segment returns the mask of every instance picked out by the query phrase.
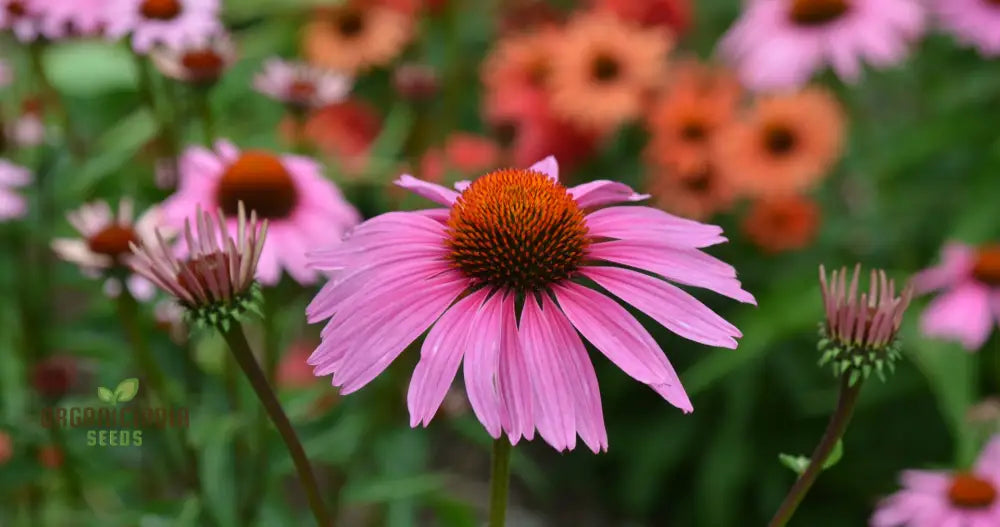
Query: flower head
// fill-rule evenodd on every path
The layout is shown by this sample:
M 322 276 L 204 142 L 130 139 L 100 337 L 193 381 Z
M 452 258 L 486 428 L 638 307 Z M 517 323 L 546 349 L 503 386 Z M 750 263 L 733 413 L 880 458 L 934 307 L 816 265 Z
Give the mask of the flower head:
M 591 4 L 598 9 L 607 10 L 626 20 L 638 23 L 644 26 L 656 26 L 668 28 L 678 33 L 683 33 L 690 27 L 692 16 L 692 8 L 690 0 L 591 0 Z
M 42 3 L 37 0 L 0 0 L 0 30 L 11 30 L 20 42 L 27 42 L 35 40 L 39 34 L 39 19 L 37 15 L 38 6 Z
M 900 479 L 903 489 L 881 501 L 870 521 L 871 527 L 924 527 L 953 525 L 958 526 L 990 526 L 1000 524 L 1000 502 L 997 498 L 1000 491 L 1000 437 L 994 436 L 985 447 L 972 468 L 967 471 L 947 472 L 943 471 L 909 470 L 903 472 Z
M 285 61 L 273 57 L 265 62 L 263 68 L 254 78 L 254 88 L 259 92 L 286 104 L 295 111 L 303 111 L 341 102 L 346 98 L 351 89 L 353 80 L 349 77 L 336 72 L 310 66 L 305 63 Z
M 897 337 L 904 313 L 912 297 L 912 288 L 908 286 L 897 296 L 894 281 L 888 279 L 884 271 L 871 269 L 868 291 L 859 293 L 860 264 L 857 264 L 849 284 L 846 280 L 847 268 L 833 271 L 828 279 L 824 267 L 820 265 L 820 280 L 826 319 L 825 323 L 821 325 L 819 350 L 822 354 L 820 364 L 830 363 L 836 376 L 847 377 L 851 385 L 875 372 L 882 378 L 885 368 L 894 369 L 894 361 L 901 357 Z
M 196 208 L 211 210 L 220 209 L 231 218 L 237 214 L 239 202 L 271 224 L 271 232 L 257 268 L 258 276 L 262 283 L 269 285 L 277 283 L 284 268 L 298 283 L 312 283 L 316 278 L 316 273 L 307 267 L 305 254 L 308 248 L 318 243 L 329 244 L 340 240 L 342 234 L 359 220 L 359 214 L 342 196 L 338 188 L 323 176 L 321 165 L 309 158 L 292 155 L 280 155 L 262 150 L 239 151 L 231 142 L 219 140 L 214 151 L 199 147 L 188 148 L 180 160 L 181 180 L 177 192 L 164 202 L 162 208 L 164 223 L 179 229 Z M 237 223 L 231 219 L 227 225 L 232 232 L 236 229 Z
M 556 44 L 556 55 L 560 59 L 553 62 L 550 81 L 553 111 L 575 123 L 598 130 L 607 130 L 640 116 L 645 98 L 663 80 L 666 55 L 672 45 L 669 35 L 661 31 L 638 28 L 613 16 L 602 14 L 589 14 L 573 18 Z
M 204 86 L 213 85 L 220 79 L 223 74 L 235 61 L 237 57 L 236 49 L 228 34 L 218 33 L 200 41 L 192 40 L 177 47 L 158 48 L 153 50 L 151 57 L 158 70 L 168 77 L 190 84 Z
M 331 375 L 344 394 L 359 390 L 384 370 L 413 340 L 429 329 L 407 394 L 411 425 L 428 424 L 438 409 L 460 365 L 464 363 L 465 388 L 475 414 L 494 438 L 505 432 L 512 442 L 533 438 L 535 430 L 558 451 L 575 447 L 577 433 L 594 452 L 607 448 L 598 384 L 580 334 L 617 365 L 686 413 L 693 408 L 670 362 L 644 327 L 609 295 L 578 281 L 589 280 L 686 338 L 709 345 L 734 348 L 740 331 L 668 280 L 703 287 L 744 302 L 755 301 L 741 286 L 732 267 L 700 250 L 726 240 L 718 227 L 681 219 L 652 208 L 620 205 L 646 198 L 622 183 L 600 180 L 568 188 L 558 182 L 558 164 L 551 156 L 527 169 L 498 169 L 454 190 L 403 175 L 396 184 L 445 207 L 421 211 L 387 213 L 360 224 L 340 245 L 313 253 L 314 265 L 335 274 L 306 310 L 311 322 L 329 319 L 319 346 L 309 360 L 317 375 Z
M 757 201 L 744 219 L 743 228 L 749 238 L 755 245 L 768 252 L 774 253 L 805 248 L 814 240 L 820 221 L 820 213 L 818 205 L 812 200 L 802 196 L 790 196 L 780 198 L 766 199 Z
M 309 62 L 315 65 L 352 74 L 377 66 L 386 65 L 398 56 L 413 36 L 413 17 L 405 13 L 379 2 L 355 0 L 348 0 L 337 5 L 318 9 L 305 28 L 303 38 L 303 53 Z
M 646 175 L 646 188 L 656 206 L 685 217 L 697 220 L 702 220 L 730 208 L 737 195 L 729 181 L 721 177 L 712 163 L 702 159 L 698 159 L 690 162 L 678 163 L 668 167 L 651 166 Z
M 982 55 L 994 57 L 1000 54 L 1000 3 L 995 0 L 935 0 L 932 4 L 941 24 L 961 42 L 968 45 L 976 47 Z
M 0 158 L 0 221 L 3 221 L 24 216 L 27 211 L 27 204 L 23 197 L 13 189 L 24 186 L 30 183 L 32 179 L 31 173 L 25 168 Z
M 210 37 L 223 31 L 219 16 L 219 0 L 109 0 L 111 3 L 108 9 L 106 33 L 110 38 L 116 38 L 131 34 L 133 48 L 138 52 L 147 52 L 158 45 L 176 49 L 181 49 L 193 43 L 204 42 Z
M 32 3 L 41 33 L 48 39 L 58 39 L 82 36 L 92 36 L 101 34 L 109 23 L 109 8 L 113 0 L 80 0 L 68 1 L 34 0 Z
M 770 197 L 796 194 L 811 188 L 826 175 L 842 152 L 845 130 L 845 119 L 841 107 L 829 92 L 819 88 L 810 88 L 800 92 L 760 98 L 747 117 L 722 131 L 714 145 L 714 153 L 720 170 L 736 187 L 750 195 Z
M 1000 304 L 994 300 L 1000 293 L 1000 244 L 990 244 L 974 247 L 957 243 L 950 243 L 944 247 L 942 263 L 919 273 L 913 277 L 913 284 L 919 294 L 939 290 L 945 290 L 928 305 L 921 317 L 921 330 L 928 336 L 958 340 L 968 351 L 976 351 L 986 342 L 994 326 L 994 317 L 1000 320 Z
M 923 34 L 925 22 L 924 9 L 919 0 L 757 0 L 747 3 L 742 16 L 720 42 L 721 54 L 736 67 L 744 84 L 755 90 L 773 90 L 802 87 L 814 74 L 828 63 L 844 81 L 855 81 L 860 77 L 863 61 L 882 68 L 901 62 L 908 53 L 910 43 Z
M 106 201 L 99 201 L 87 204 L 68 214 L 68 220 L 82 238 L 59 238 L 52 241 L 52 249 L 62 259 L 78 265 L 87 274 L 106 277 L 105 289 L 109 294 L 116 295 L 121 287 L 119 280 L 123 278 L 132 295 L 141 299 L 150 299 L 153 293 L 153 286 L 139 275 L 129 275 L 128 270 L 134 259 L 129 246 L 134 243 L 152 243 L 156 237 L 156 230 L 161 218 L 157 209 L 148 210 L 137 222 L 134 217 L 134 203 L 128 199 L 121 199 L 116 215 Z M 166 231 L 161 235 L 169 237 L 173 232 Z
M 256 311 L 260 293 L 253 278 L 263 250 L 269 221 L 258 223 L 256 213 L 252 211 L 248 222 L 243 203 L 239 202 L 235 239 L 227 227 L 227 220 L 221 207 L 214 216 L 204 213 L 200 207 L 196 209 L 194 231 L 191 226 L 191 217 L 185 220 L 184 231 L 187 253 L 185 257 L 179 258 L 158 232 L 156 243 L 130 244 L 135 257 L 132 265 L 134 270 L 177 299 L 187 311 L 190 318 L 201 324 L 223 325 L 248 311 Z

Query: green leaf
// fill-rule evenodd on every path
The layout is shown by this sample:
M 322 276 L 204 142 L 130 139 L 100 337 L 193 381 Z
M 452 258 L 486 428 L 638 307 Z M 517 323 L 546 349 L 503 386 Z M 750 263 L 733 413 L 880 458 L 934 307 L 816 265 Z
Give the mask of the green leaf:
M 828 469 L 834 466 L 842 459 L 843 455 L 843 442 L 839 439 L 831 452 L 828 456 L 826 460 L 823 465 L 824 470 Z
M 137 378 L 129 378 L 122 381 L 116 388 L 114 393 L 115 401 L 118 402 L 124 402 L 131 401 L 137 395 L 139 387 L 139 382 Z
M 781 464 L 785 466 L 800 476 L 804 473 L 810 463 L 810 459 L 805 456 L 796 456 L 784 453 L 780 453 L 778 457 Z
M 115 401 L 114 395 L 110 390 L 102 386 L 97 388 L 97 392 L 98 398 L 103 402 L 111 404 L 115 404 L 116 400 Z
M 59 92 L 75 96 L 90 97 L 118 90 L 133 89 L 137 84 L 137 73 L 134 60 L 126 48 L 116 43 L 97 41 L 75 41 L 70 44 L 50 44 L 44 55 L 44 67 L 52 83 Z

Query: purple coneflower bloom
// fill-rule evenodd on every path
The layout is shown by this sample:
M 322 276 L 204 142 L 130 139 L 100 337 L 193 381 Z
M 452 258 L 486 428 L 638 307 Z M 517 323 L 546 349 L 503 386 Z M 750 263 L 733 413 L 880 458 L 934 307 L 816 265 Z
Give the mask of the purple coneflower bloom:
M 257 91 L 297 109 L 305 110 L 342 102 L 350 91 L 353 83 L 352 78 L 344 74 L 314 67 L 304 63 L 284 61 L 279 59 L 270 59 L 264 63 L 263 68 L 254 78 L 253 85 Z
M 667 280 L 707 288 L 743 302 L 756 302 L 740 285 L 733 267 L 699 250 L 725 241 L 721 228 L 679 218 L 649 207 L 619 205 L 647 198 L 622 183 L 600 180 L 568 188 L 559 183 L 557 162 L 551 156 L 527 169 L 501 169 L 450 189 L 403 175 L 396 184 L 446 207 L 420 211 L 386 213 L 357 226 L 341 245 L 313 253 L 315 267 L 336 273 L 307 308 L 311 323 L 329 318 L 320 345 L 309 359 L 316 375 L 331 375 L 343 394 L 358 390 L 380 374 L 412 341 L 429 329 L 407 394 L 411 426 L 430 423 L 463 362 L 466 392 L 476 416 L 495 439 L 506 433 L 512 443 L 533 438 L 536 428 L 543 439 L 558 450 L 573 449 L 578 434 L 593 452 L 607 449 L 598 383 L 581 335 L 616 365 L 686 413 L 693 407 L 674 369 L 651 335 L 611 294 L 642 311 L 678 335 L 707 345 L 735 348 L 739 330 Z
M 771 90 L 801 87 L 820 69 L 828 63 L 844 81 L 854 81 L 860 77 L 863 60 L 877 67 L 886 67 L 902 61 L 908 53 L 910 43 L 923 33 L 925 21 L 924 7 L 917 0 L 754 0 L 747 3 L 743 15 L 722 39 L 720 46 L 721 54 L 735 65 L 743 82 L 754 90 Z
M 993 56 L 1000 55 L 1000 0 L 935 0 L 934 6 L 942 25 L 949 31 L 961 42 L 976 47 L 983 56 Z
M 223 29 L 218 15 L 219 9 L 219 0 L 110 0 L 111 4 L 108 9 L 108 22 L 105 32 L 111 39 L 131 34 L 133 48 L 138 52 L 145 53 L 157 45 L 173 48 L 182 48 L 186 43 L 201 42 Z

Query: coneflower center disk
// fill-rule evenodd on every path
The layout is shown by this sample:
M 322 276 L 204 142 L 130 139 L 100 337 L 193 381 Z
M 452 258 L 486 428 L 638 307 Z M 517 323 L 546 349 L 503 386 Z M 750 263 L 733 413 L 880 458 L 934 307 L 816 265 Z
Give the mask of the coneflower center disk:
M 973 509 L 990 507 L 998 495 L 996 489 L 990 481 L 968 473 L 961 473 L 954 476 L 948 491 L 949 500 L 955 507 Z
M 709 191 L 712 185 L 714 176 L 711 169 L 707 168 L 700 171 L 683 180 L 684 188 L 694 194 L 703 194 Z
M 979 248 L 976 254 L 976 258 L 973 269 L 973 274 L 976 279 L 989 285 L 1000 287 L 1000 244 L 994 244 Z
M 336 19 L 336 26 L 339 32 L 345 37 L 352 38 L 360 34 L 364 30 L 365 22 L 362 13 L 353 9 L 349 9 L 340 13 Z
M 182 5 L 180 0 L 144 0 L 140 6 L 140 12 L 142 16 L 148 19 L 159 20 L 171 20 L 177 17 L 182 12 Z
M 680 135 L 684 140 L 692 142 L 701 142 L 707 137 L 708 133 L 707 127 L 701 121 L 695 120 L 690 120 L 681 126 Z
M 797 24 L 806 26 L 821 25 L 830 22 L 839 18 L 847 12 L 850 8 L 849 0 L 792 0 L 791 3 L 790 19 Z
M 259 217 L 266 219 L 278 219 L 286 217 L 293 211 L 298 201 L 298 193 L 292 178 L 278 157 L 267 152 L 250 150 L 243 152 L 241 156 L 226 169 L 219 182 L 216 192 L 216 201 L 226 215 L 238 215 L 238 204 L 241 200 L 248 211 L 256 211 Z
M 287 96 L 294 101 L 306 101 L 312 98 L 316 92 L 316 86 L 312 81 L 299 79 L 292 82 L 288 85 L 287 92 Z
M 26 13 L 26 8 L 24 4 L 18 0 L 10 2 L 6 5 L 6 10 L 9 15 L 13 18 L 18 18 L 24 16 Z
M 224 58 L 211 49 L 206 49 L 187 52 L 181 58 L 181 64 L 194 79 L 199 80 L 208 80 L 218 78 L 225 63 Z
M 594 57 L 592 65 L 592 75 L 594 79 L 600 82 L 609 82 L 617 78 L 619 75 L 621 67 L 619 61 L 614 57 L 605 53 L 601 53 Z
M 767 128 L 764 133 L 764 145 L 767 150 L 774 155 L 779 156 L 785 155 L 793 151 L 796 145 L 796 138 L 794 133 L 788 128 L 782 125 L 774 125 Z
M 115 224 L 111 224 L 88 238 L 87 241 L 88 248 L 95 253 L 116 258 L 122 255 L 130 252 L 129 242 L 138 243 L 138 239 L 134 230 L 128 226 Z
M 475 282 L 522 291 L 540 290 L 553 283 L 569 278 L 582 263 L 585 250 L 589 243 L 588 232 L 582 211 L 565 187 L 540 173 L 528 170 L 504 169 L 487 174 L 474 181 L 456 200 L 447 223 L 449 258 L 459 270 Z

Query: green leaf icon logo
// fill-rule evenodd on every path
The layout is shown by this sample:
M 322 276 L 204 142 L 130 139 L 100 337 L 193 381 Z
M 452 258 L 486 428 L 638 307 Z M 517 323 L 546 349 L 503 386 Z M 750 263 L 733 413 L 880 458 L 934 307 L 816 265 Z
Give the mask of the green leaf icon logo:
M 139 387 L 139 382 L 137 378 L 129 378 L 122 381 L 116 388 L 114 394 L 114 398 L 115 402 L 126 402 L 132 400 L 137 394 Z
M 98 387 L 97 392 L 98 398 L 103 402 L 111 404 L 115 404 L 114 396 L 112 392 L 108 389 L 104 387 Z

